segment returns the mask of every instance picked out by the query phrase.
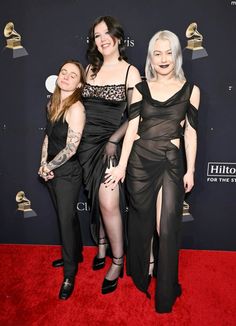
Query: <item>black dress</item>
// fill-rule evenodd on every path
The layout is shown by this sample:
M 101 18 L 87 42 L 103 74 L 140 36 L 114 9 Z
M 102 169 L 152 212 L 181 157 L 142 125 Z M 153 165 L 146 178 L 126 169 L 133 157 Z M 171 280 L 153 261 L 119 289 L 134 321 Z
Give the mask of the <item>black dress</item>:
M 148 295 L 148 279 L 151 243 L 152 238 L 157 236 L 156 227 L 156 203 L 158 192 L 162 187 L 162 198 L 159 241 L 158 247 L 154 248 L 154 258 L 157 263 L 157 276 L 156 309 L 160 312 L 170 311 L 175 300 L 181 290 L 178 281 L 178 259 L 179 239 L 184 193 L 183 177 L 184 173 L 183 146 L 183 128 L 180 123 L 187 117 L 192 127 L 196 129 L 197 117 L 197 110 L 190 103 L 192 87 L 187 81 L 181 89 L 166 101 L 162 102 L 152 99 L 147 82 L 143 81 L 135 86 L 143 97 L 142 101 L 132 104 L 130 108 L 129 118 L 130 120 L 140 115 L 138 134 L 140 138 L 134 142 L 127 169 L 127 185 L 129 196 L 128 239 L 127 266 L 127 274 L 131 275 L 136 286 Z M 174 145 L 171 141 L 176 138 L 180 139 L 180 148 Z
M 81 165 L 83 169 L 83 179 L 90 203 L 91 207 L 91 230 L 93 238 L 97 242 L 99 233 L 100 215 L 98 199 L 98 193 L 100 185 L 104 179 L 105 172 L 108 166 L 108 162 L 104 160 L 104 156 L 103 156 L 106 144 L 110 138 L 121 126 L 124 121 L 125 111 L 127 107 L 127 99 L 126 84 L 130 66 L 129 64 L 124 80 L 124 84 L 99 86 L 93 85 L 86 83 L 83 92 L 83 102 L 86 112 L 86 122 L 79 150 L 79 157 Z M 123 190 L 121 185 L 119 185 L 120 191 L 120 206 L 122 218 L 125 214 L 125 199 Z M 117 161 L 119 160 L 120 150 L 120 144 L 118 144 L 117 153 Z

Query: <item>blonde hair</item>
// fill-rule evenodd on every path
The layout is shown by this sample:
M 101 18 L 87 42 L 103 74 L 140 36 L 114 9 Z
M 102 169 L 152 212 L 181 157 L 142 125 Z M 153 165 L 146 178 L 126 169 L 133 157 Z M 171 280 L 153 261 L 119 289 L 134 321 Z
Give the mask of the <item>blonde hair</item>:
M 184 71 L 183 73 L 182 64 L 182 52 L 180 42 L 177 36 L 177 35 L 172 32 L 167 30 L 163 30 L 158 32 L 153 36 L 149 42 L 148 52 L 146 62 L 145 68 L 145 72 L 147 80 L 157 79 L 157 74 L 155 70 L 153 68 L 151 63 L 155 44 L 158 39 L 164 40 L 168 40 L 170 43 L 171 50 L 172 52 L 172 56 L 175 63 L 174 72 L 176 78 L 180 80 L 185 80 Z
M 74 64 L 79 69 L 80 73 L 80 79 L 81 87 L 76 88 L 74 92 L 63 101 L 62 108 L 59 110 L 60 105 L 61 101 L 61 91 L 60 87 L 56 84 L 56 86 L 49 103 L 48 116 L 49 120 L 53 123 L 57 121 L 63 116 L 63 120 L 65 119 L 65 115 L 68 110 L 72 105 L 78 101 L 80 101 L 82 96 L 82 92 L 85 82 L 86 79 L 84 69 L 82 65 L 78 61 L 74 60 L 66 60 L 62 65 L 59 70 L 59 74 L 65 64 L 70 63 Z

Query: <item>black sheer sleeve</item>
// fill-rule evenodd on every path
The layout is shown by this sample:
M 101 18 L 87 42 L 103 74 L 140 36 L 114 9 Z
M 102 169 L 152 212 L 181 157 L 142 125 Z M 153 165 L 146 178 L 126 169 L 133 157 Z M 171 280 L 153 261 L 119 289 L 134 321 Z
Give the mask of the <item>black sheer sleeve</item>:
M 129 121 L 139 116 L 141 111 L 141 105 L 142 101 L 137 101 L 139 102 L 136 102 L 130 105 L 130 107 L 128 113 L 128 117 Z
M 197 132 L 198 128 L 198 110 L 190 103 L 189 102 L 189 107 L 187 111 L 187 117 L 189 122 L 193 129 L 194 128 Z
M 107 161 L 108 168 L 109 166 L 110 168 L 110 163 L 112 160 L 112 164 L 116 165 L 117 159 L 118 161 L 117 154 L 117 146 L 124 137 L 125 134 L 128 126 L 128 115 L 127 110 L 125 110 L 122 121 L 121 126 L 112 134 L 107 143 L 105 146 L 104 151 L 103 158 L 104 162 Z M 127 107 L 129 111 L 129 106 L 131 101 L 133 88 L 128 88 L 126 92 L 127 102 Z

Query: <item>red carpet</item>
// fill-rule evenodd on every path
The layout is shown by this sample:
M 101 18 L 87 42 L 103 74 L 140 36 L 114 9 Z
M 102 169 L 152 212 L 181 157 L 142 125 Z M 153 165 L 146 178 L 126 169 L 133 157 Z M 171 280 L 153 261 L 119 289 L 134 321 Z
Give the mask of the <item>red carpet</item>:
M 62 281 L 62 269 L 51 268 L 51 261 L 61 256 L 59 246 L 13 245 L 0 245 L 1 263 L 0 270 L 1 274 L 0 283 L 1 294 L 0 309 L 0 326 L 7 326 L 70 326 L 99 325 L 103 326 L 112 325 L 128 325 L 189 326 L 219 326 L 236 325 L 236 252 L 206 251 L 182 250 L 180 257 L 180 279 L 184 293 L 177 301 L 171 314 L 159 315 L 154 310 L 154 296 L 155 280 L 152 280 L 150 291 L 152 295 L 151 301 L 135 288 L 130 278 L 126 276 L 120 280 L 117 290 L 111 294 L 105 295 L 100 294 L 100 288 L 106 269 L 95 272 L 90 267 L 95 251 L 95 247 L 84 247 L 84 261 L 80 266 L 73 295 L 68 301 L 61 301 L 56 298 Z

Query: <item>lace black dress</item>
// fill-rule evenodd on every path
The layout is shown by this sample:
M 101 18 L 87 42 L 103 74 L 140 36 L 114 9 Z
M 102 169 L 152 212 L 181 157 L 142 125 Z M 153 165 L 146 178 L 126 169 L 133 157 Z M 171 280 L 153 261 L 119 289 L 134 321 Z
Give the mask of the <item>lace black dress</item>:
M 83 93 L 83 101 L 86 111 L 86 123 L 79 149 L 79 157 L 83 170 L 83 179 L 90 203 L 91 207 L 91 230 L 93 238 L 97 242 L 100 218 L 98 199 L 98 193 L 100 185 L 103 181 L 108 162 L 104 160 L 104 150 L 107 143 L 111 136 L 120 128 L 124 121 L 124 114 L 127 107 L 127 96 L 126 87 L 128 72 L 130 67 L 129 65 L 124 80 L 124 84 L 99 86 L 93 85 L 87 83 L 84 88 Z M 124 218 L 125 212 L 125 199 L 121 184 L 120 186 L 120 202 L 121 214 Z M 120 149 L 120 144 L 117 145 L 117 158 L 119 161 Z
M 183 176 L 184 172 L 183 147 L 183 128 L 180 123 L 187 117 L 192 127 L 196 129 L 197 123 L 197 110 L 190 103 L 192 87 L 187 81 L 181 89 L 166 101 L 162 102 L 152 99 L 148 84 L 144 81 L 135 86 L 143 97 L 142 101 L 132 104 L 130 108 L 129 119 L 141 116 L 138 131 L 139 139 L 134 142 L 127 169 L 127 187 L 129 194 L 128 240 L 127 261 L 127 274 L 131 275 L 136 286 L 148 295 L 148 279 L 151 243 L 151 239 L 157 237 L 156 226 L 156 204 L 158 192 L 162 187 L 162 197 L 159 244 L 154 250 L 154 257 L 157 264 L 157 276 L 156 309 L 160 312 L 170 311 L 175 300 L 181 291 L 178 281 L 178 258 L 179 240 L 184 194 Z M 173 144 L 171 140 L 180 138 L 180 148 Z

